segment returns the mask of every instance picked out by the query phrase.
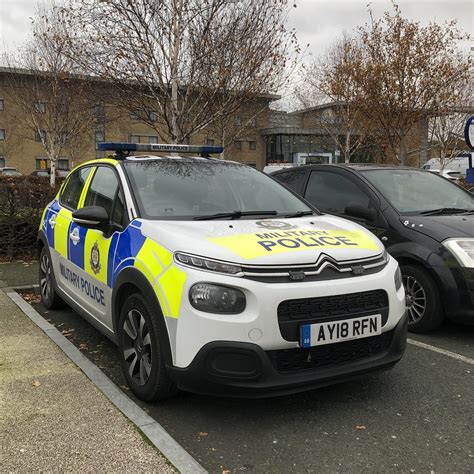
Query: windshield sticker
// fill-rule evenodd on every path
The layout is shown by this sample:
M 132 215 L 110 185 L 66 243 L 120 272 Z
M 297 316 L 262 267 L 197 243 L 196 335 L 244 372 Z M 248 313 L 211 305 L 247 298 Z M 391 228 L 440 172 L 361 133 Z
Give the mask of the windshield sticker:
M 232 236 L 207 238 L 209 241 L 226 248 L 246 259 L 250 259 L 263 256 L 286 252 L 316 250 L 329 248 L 340 249 L 345 249 L 352 248 L 356 249 L 379 250 L 379 247 L 375 239 L 371 237 L 367 232 L 360 230 L 349 231 L 343 230 L 298 230 L 272 232 L 249 234 L 241 234 Z

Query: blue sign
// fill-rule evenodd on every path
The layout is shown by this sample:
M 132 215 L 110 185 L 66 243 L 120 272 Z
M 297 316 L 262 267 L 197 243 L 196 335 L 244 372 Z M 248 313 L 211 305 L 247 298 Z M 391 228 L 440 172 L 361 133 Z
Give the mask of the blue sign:
M 470 116 L 472 117 L 469 117 L 465 125 L 464 132 L 465 141 L 468 147 L 472 150 L 474 150 L 474 116 Z

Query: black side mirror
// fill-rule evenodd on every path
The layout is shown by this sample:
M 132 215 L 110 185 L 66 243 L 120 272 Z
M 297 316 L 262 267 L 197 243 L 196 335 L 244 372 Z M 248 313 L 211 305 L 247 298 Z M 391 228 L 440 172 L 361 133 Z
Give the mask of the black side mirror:
M 77 210 L 72 213 L 72 220 L 77 224 L 88 229 L 95 229 L 99 230 L 106 231 L 109 226 L 110 218 L 107 212 L 104 208 L 97 206 L 87 206 Z
M 349 216 L 366 219 L 364 220 L 371 222 L 375 221 L 377 215 L 376 211 L 372 208 L 368 208 L 357 204 L 350 203 L 345 209 L 344 213 Z

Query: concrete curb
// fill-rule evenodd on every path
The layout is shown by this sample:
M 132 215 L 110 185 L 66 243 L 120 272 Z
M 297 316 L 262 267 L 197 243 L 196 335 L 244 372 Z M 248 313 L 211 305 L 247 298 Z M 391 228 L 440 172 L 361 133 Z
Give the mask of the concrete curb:
M 144 433 L 149 440 L 168 460 L 175 468 L 183 474 L 208 473 L 163 427 L 127 396 L 96 366 L 86 357 L 65 337 L 53 326 L 46 321 L 42 316 L 17 293 L 8 288 L 7 295 L 22 311 L 34 323 L 68 356 L 71 361 L 78 366 L 99 390 L 133 423 Z

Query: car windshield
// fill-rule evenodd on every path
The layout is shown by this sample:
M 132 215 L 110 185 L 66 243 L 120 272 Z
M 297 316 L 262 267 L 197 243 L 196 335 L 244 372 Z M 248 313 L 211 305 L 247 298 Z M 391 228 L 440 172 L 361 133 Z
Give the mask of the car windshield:
M 234 163 L 199 159 L 162 159 L 138 162 L 125 161 L 124 165 L 132 186 L 142 217 L 153 219 L 161 219 L 230 218 L 256 218 L 264 216 L 281 216 L 296 217 L 292 214 L 312 213 L 310 208 L 301 200 L 271 178 L 252 168 Z
M 472 195 L 455 184 L 431 172 L 412 170 L 398 170 L 394 169 L 384 170 L 363 170 L 363 174 L 386 198 L 401 214 L 417 214 L 440 210 L 450 210 L 454 213 L 457 209 L 470 211 L 474 210 L 474 199 Z

